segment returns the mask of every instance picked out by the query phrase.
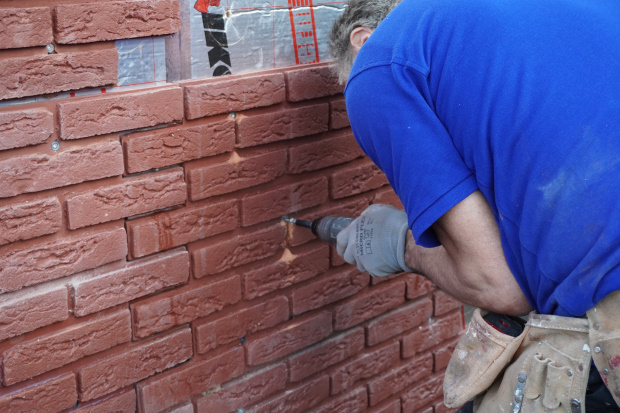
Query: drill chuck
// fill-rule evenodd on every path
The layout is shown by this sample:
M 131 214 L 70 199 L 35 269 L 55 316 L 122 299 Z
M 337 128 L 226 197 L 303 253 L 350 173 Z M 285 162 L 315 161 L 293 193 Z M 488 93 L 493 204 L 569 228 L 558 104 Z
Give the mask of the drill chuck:
M 320 240 L 328 242 L 334 245 L 337 243 L 337 235 L 352 222 L 355 218 L 347 217 L 332 217 L 328 216 L 315 219 L 314 221 L 306 221 L 283 217 L 283 221 L 291 223 L 300 226 L 310 228 L 313 234 L 317 236 Z

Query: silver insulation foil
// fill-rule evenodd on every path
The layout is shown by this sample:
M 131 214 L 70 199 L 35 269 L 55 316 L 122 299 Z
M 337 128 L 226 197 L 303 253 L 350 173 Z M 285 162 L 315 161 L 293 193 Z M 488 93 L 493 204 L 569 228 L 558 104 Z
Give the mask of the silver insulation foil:
M 118 53 L 118 82 L 115 86 L 50 95 L 0 101 L 0 107 L 52 99 L 76 97 L 148 87 L 186 79 L 206 78 L 221 75 L 246 73 L 286 66 L 310 64 L 329 60 L 328 49 L 328 39 L 332 24 L 346 6 L 347 1 L 307 0 L 180 0 L 181 28 L 175 35 L 119 40 L 115 42 Z

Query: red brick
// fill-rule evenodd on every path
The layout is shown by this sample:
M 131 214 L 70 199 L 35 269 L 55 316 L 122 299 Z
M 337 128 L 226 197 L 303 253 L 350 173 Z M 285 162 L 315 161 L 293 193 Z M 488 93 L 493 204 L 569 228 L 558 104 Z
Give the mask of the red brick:
M 86 98 L 66 100 L 58 104 L 58 117 L 60 125 L 60 138 L 65 139 L 74 139 L 120 131 L 154 126 L 182 120 L 182 89 L 177 86 L 163 86 L 165 87 L 150 88 L 138 91 L 90 96 Z
M 309 382 L 300 385 L 278 396 L 258 405 L 244 410 L 244 413 L 269 413 L 273 412 L 284 413 L 295 413 L 304 412 L 320 403 L 328 397 L 329 387 L 329 380 L 327 376 L 321 376 Z
M 439 318 L 434 319 L 427 325 L 408 334 L 403 337 L 403 358 L 410 357 L 418 353 L 426 350 L 450 338 L 456 337 L 462 330 L 462 321 L 460 313 L 453 313 L 453 314 Z
M 55 41 L 62 44 L 73 43 L 88 43 L 101 41 L 140 37 L 156 36 L 178 32 L 180 27 L 180 8 L 178 0 L 149 0 L 137 1 L 111 1 L 105 2 L 57 5 L 55 9 Z
M 399 281 L 375 287 L 364 293 L 359 294 L 334 308 L 334 326 L 336 330 L 343 330 L 366 321 L 402 304 L 405 300 L 405 286 L 403 281 Z
M 329 118 L 329 129 L 338 129 L 345 128 L 350 125 L 349 121 L 349 117 L 347 115 L 347 104 L 344 99 L 344 97 L 340 97 L 342 98 L 334 99 L 329 102 L 329 107 L 330 111 Z
M 400 347 L 399 342 L 393 341 L 391 343 L 371 349 L 372 351 L 360 355 L 355 359 L 340 366 L 331 372 L 331 394 L 337 394 L 347 389 L 352 388 L 355 383 L 361 380 L 369 378 L 388 370 L 392 369 L 398 362 L 400 358 Z
M 311 413 L 331 413 L 335 412 L 344 413 L 354 413 L 366 411 L 367 403 L 367 392 L 365 387 L 361 387 L 339 397 L 330 399 L 325 403 L 311 411 Z
M 393 395 L 399 394 L 402 390 L 406 389 L 415 383 L 430 375 L 433 362 L 431 354 L 426 354 L 411 360 L 406 363 L 392 369 L 388 372 L 368 382 L 370 405 L 373 406 L 377 404 L 381 401 Z
M 274 74 L 265 74 L 254 76 L 227 76 L 223 78 L 210 79 L 197 84 L 189 84 L 184 87 L 185 114 L 188 120 L 222 113 L 238 111 L 277 104 L 285 100 L 285 89 L 284 76 L 280 73 Z
M 243 274 L 244 297 L 247 299 L 253 299 L 311 278 L 325 271 L 329 268 L 329 249 L 327 245 L 320 244 L 298 250 L 294 255 L 289 250 L 285 250 L 281 258 L 272 264 L 248 271 Z
M 134 336 L 141 338 L 193 320 L 221 310 L 226 306 L 238 302 L 241 298 L 240 278 L 236 275 L 227 278 L 199 286 L 172 291 L 165 294 L 161 294 L 132 305 Z
M 121 184 L 106 186 L 101 186 L 83 193 L 67 198 L 66 203 L 69 229 L 76 229 L 82 227 L 115 220 L 170 207 L 176 205 L 185 204 L 187 193 L 182 168 L 174 168 L 169 170 L 137 176 L 130 178 L 125 178 Z
M 331 260 L 330 262 L 332 267 L 335 267 L 343 265 L 347 262 L 338 254 L 336 246 L 332 245 L 330 245 L 330 252 Z M 372 279 L 374 277 L 371 277 L 371 281 Z
M 74 90 L 91 87 L 99 87 L 116 83 L 118 68 L 118 53 L 115 48 L 75 51 L 69 51 L 53 54 L 39 54 L 27 56 L 23 55 L 0 59 L 0 100 L 47 94 L 69 90 Z M 46 81 L 41 81 L 42 77 Z
M 311 142 L 289 148 L 289 172 L 293 174 L 307 172 L 348 162 L 363 155 L 362 151 L 356 142 L 351 131 L 333 136 L 333 135 L 323 139 L 316 139 Z
M 386 204 L 391 205 L 399 209 L 405 209 L 397 195 L 391 187 L 385 187 L 387 188 L 382 188 L 376 191 L 374 197 L 372 201 L 373 204 Z
M 69 313 L 67 288 L 63 286 L 50 287 L 50 286 L 41 287 L 37 286 L 14 293 L 4 295 L 0 304 L 0 341 L 17 336 L 44 326 L 67 319 Z
M 444 344 L 440 348 L 433 350 L 434 362 L 434 371 L 436 372 L 443 371 L 447 366 L 449 362 L 453 352 L 459 340 L 457 339 Z
M 407 288 L 407 299 L 414 299 L 426 294 L 434 290 L 435 288 L 434 284 L 429 280 L 421 275 L 417 274 L 406 274 L 404 278 L 406 282 Z
M 8 203 L 0 207 L 0 245 L 33 238 L 40 236 L 57 232 L 61 229 L 62 223 L 62 210 L 59 200 L 55 197 L 49 197 L 36 200 Z
M 141 412 L 146 413 L 158 412 L 175 405 L 193 396 L 197 395 L 240 375 L 244 372 L 244 362 L 243 349 L 238 346 L 224 353 L 201 361 L 194 361 L 188 364 L 152 378 L 137 385 L 138 399 Z
M 387 179 L 383 172 L 375 165 L 369 162 L 361 164 L 356 164 L 340 170 L 331 174 L 330 179 L 331 190 L 330 192 L 332 199 L 338 199 L 380 188 L 381 187 L 389 184 Z
M 8 413 L 37 412 L 59 412 L 74 406 L 77 400 L 76 380 L 74 374 L 68 373 L 36 383 L 28 383 L 23 387 L 0 396 L 0 411 Z
M 6 8 L 0 9 L 0 43 L 4 49 L 15 48 L 22 48 L 45 45 L 51 43 L 52 39 L 52 23 L 51 10 L 46 7 L 30 7 L 28 8 Z
M 374 409 L 370 410 L 369 409 L 369 413 L 401 413 L 401 404 L 400 399 L 398 399 L 390 402 L 379 407 L 375 407 Z M 431 412 L 421 412 L 424 413 L 433 413 Z
M 406 393 L 402 395 L 402 413 L 416 413 L 420 412 L 421 407 L 428 404 L 438 397 L 442 397 L 443 381 L 443 375 L 428 378 L 424 383 L 420 383 Z
M 133 133 L 122 137 L 122 140 L 128 173 L 134 173 L 156 168 L 160 168 L 234 150 L 235 138 L 234 120 L 229 117 L 225 119 L 198 123 L 194 122 L 186 125 L 170 127 L 160 130 Z
M 47 110 L 43 109 L 25 109 L 0 113 L 0 150 L 4 150 L 9 149 L 39 144 L 44 142 L 54 133 L 54 125 L 53 114 Z M 1 15 L 3 9 L 0 10 Z
M 318 372 L 343 361 L 361 352 L 364 348 L 364 333 L 363 329 L 359 328 L 354 330 L 344 333 L 318 344 L 313 347 L 293 356 L 289 360 L 290 380 L 294 382 L 302 380 Z
M 168 413 L 194 413 L 194 407 L 191 401 L 181 406 L 176 407 L 171 410 L 168 411 Z
M 393 280 L 398 279 L 403 279 L 404 273 L 395 273 L 397 274 L 393 274 L 382 277 L 371 277 L 370 280 L 370 285 L 373 286 L 383 283 L 386 283 Z
M 6 386 L 25 380 L 70 363 L 84 357 L 107 349 L 131 339 L 130 313 L 126 309 L 106 316 L 97 318 L 45 335 L 18 344 L 3 352 L 3 381 Z
M 294 316 L 310 310 L 322 307 L 355 294 L 368 286 L 370 276 L 366 273 L 361 273 L 355 268 L 348 268 L 343 271 L 322 276 L 320 278 L 293 291 L 292 296 L 292 309 Z
M 320 210 L 305 214 L 303 218 L 307 220 L 311 220 L 325 216 L 336 216 L 355 217 L 365 210 L 368 205 L 368 200 L 364 198 L 359 198 L 357 199 L 340 201 L 335 206 L 327 208 L 321 208 Z M 300 245 L 316 238 L 310 230 L 293 225 L 287 225 L 288 235 L 287 239 L 290 246 L 295 246 Z
M 72 410 L 72 412 L 79 413 L 107 413 L 111 412 L 118 413 L 135 413 L 136 409 L 136 395 L 134 389 L 131 390 L 112 395 L 86 404 L 82 404 L 76 409 Z
M 245 345 L 248 365 L 254 366 L 271 361 L 309 346 L 318 342 L 330 335 L 332 330 L 331 323 L 331 314 L 328 312 L 321 312 L 316 314 L 295 319 L 273 331 L 266 332 L 262 335 L 248 340 Z
M 123 166 L 122 151 L 118 141 L 108 139 L 94 143 L 73 145 L 54 153 L 34 153 L 15 155 L 0 160 L 0 198 L 13 196 L 25 193 L 36 192 L 83 182 L 119 175 L 123 173 Z
M 0 247 L 0 261 L 3 265 L 0 269 L 0 292 L 14 291 L 23 287 L 59 278 L 125 258 L 127 252 L 125 232 L 123 228 L 110 229 L 104 230 L 99 228 L 95 230 L 80 231 L 79 233 L 57 240 L 25 244 L 10 244 L 6 246 Z
M 322 103 L 300 107 L 289 108 L 278 111 L 261 111 L 245 114 L 238 114 L 236 118 L 237 126 L 237 147 L 247 147 L 320 133 L 328 130 L 329 112 L 328 104 Z
M 445 314 L 462 306 L 463 304 L 451 297 L 441 290 L 437 290 L 434 294 L 434 315 L 437 316 Z
M 259 185 L 271 181 L 284 174 L 286 170 L 286 149 L 271 152 L 239 155 L 238 153 L 233 153 L 225 160 L 215 163 L 210 160 L 200 163 L 194 163 L 186 166 L 188 181 L 189 198 L 194 201 Z
M 73 279 L 71 284 L 75 316 L 82 316 L 103 310 L 155 292 L 165 288 L 187 282 L 189 275 L 189 256 L 185 250 L 174 250 L 148 258 L 125 263 L 108 268 L 104 267 L 83 274 Z
M 197 278 L 218 273 L 242 265 L 272 256 L 284 247 L 285 226 L 281 223 L 253 232 L 247 232 L 239 235 L 235 235 L 222 240 L 207 240 L 207 245 L 197 247 L 191 250 L 193 275 Z
M 248 374 L 237 380 L 224 386 L 219 390 L 202 397 L 196 401 L 196 413 L 232 412 L 242 408 L 256 403 L 277 392 L 284 390 L 287 380 L 287 369 L 285 363 L 281 363 Z
M 96 398 L 132 384 L 155 374 L 188 360 L 192 355 L 191 330 L 187 328 L 183 328 L 164 336 L 158 336 L 157 338 L 139 343 L 124 351 L 80 368 L 78 372 L 79 382 L 80 400 L 85 401 Z
M 329 66 L 323 65 L 321 66 L 290 70 L 285 73 L 287 88 L 287 100 L 293 102 L 311 99 L 333 95 L 344 92 L 344 85 L 339 85 L 337 77 L 332 72 Z
M 426 298 L 400 307 L 393 311 L 377 318 L 368 323 L 367 330 L 367 345 L 372 346 L 380 342 L 417 327 L 427 320 L 432 316 L 433 304 L 431 298 Z
M 248 334 L 270 328 L 289 319 L 289 306 L 287 297 L 280 296 L 268 301 L 261 302 L 258 304 L 238 310 L 233 313 L 213 321 L 196 325 L 194 335 L 196 339 L 196 350 L 199 354 L 212 350 L 221 345 L 229 343 L 242 338 Z
M 136 395 L 134 389 L 131 390 L 112 395 L 86 404 L 80 404 L 78 408 L 70 411 L 78 413 L 107 413 L 111 412 L 118 413 L 135 413 L 136 409 Z
M 266 190 L 264 189 L 253 195 L 244 196 L 241 201 L 242 226 L 248 226 L 271 219 L 280 217 L 285 214 L 299 211 L 303 209 L 308 208 L 322 204 L 327 200 L 328 190 L 327 180 L 324 176 L 315 178 L 308 179 L 274 189 Z
M 234 229 L 238 227 L 239 215 L 236 200 L 214 203 L 207 203 L 197 204 L 184 208 L 133 220 L 127 222 L 130 252 L 133 257 L 140 257 L 168 249 Z

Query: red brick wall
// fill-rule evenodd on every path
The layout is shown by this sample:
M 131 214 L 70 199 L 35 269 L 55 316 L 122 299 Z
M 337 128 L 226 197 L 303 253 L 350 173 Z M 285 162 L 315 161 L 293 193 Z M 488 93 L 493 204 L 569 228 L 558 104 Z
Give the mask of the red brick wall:
M 400 275 L 377 281 L 342 262 L 333 248 L 314 239 L 307 230 L 286 227 L 279 219 L 284 214 L 310 219 L 324 214 L 356 215 L 372 202 L 398 203 L 383 174 L 361 153 L 349 128 L 341 90 L 325 65 L 281 69 L 244 76 L 188 81 L 160 87 L 0 107 L 0 411 L 5 412 L 296 412 L 447 412 L 441 402 L 441 376 L 462 326 L 460 306 L 418 275 Z M 178 0 L 89 2 L 28 0 L 3 2 L 0 14 L 0 100 L 114 85 L 117 80 L 116 39 L 174 33 L 179 27 Z M 56 54 L 48 54 L 43 46 L 54 41 Z

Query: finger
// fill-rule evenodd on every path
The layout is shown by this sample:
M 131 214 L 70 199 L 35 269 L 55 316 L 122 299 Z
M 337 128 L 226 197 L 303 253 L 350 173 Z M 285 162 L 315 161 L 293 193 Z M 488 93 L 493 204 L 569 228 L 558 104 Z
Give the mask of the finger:
M 356 264 L 357 262 L 356 249 L 356 245 L 353 239 L 352 242 L 348 242 L 347 246 L 342 256 L 342 257 L 347 263 L 352 264 Z
M 344 257 L 345 250 L 346 250 L 349 243 L 350 231 L 354 228 L 350 223 L 348 226 L 339 233 L 338 232 L 337 239 L 337 246 L 336 244 L 337 253 L 342 257 Z

